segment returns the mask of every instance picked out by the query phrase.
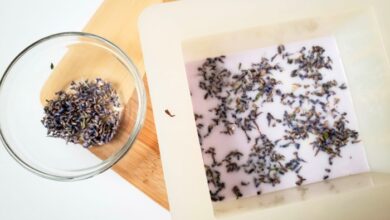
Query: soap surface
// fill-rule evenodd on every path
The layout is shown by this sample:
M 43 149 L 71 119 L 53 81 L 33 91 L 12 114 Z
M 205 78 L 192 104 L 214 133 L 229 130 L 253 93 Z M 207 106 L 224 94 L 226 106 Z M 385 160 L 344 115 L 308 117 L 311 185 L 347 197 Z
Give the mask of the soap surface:
M 235 133 L 231 134 L 222 133 L 225 129 L 221 124 L 214 127 L 212 132 L 207 137 L 201 132 L 200 147 L 202 151 L 205 167 L 211 167 L 220 174 L 220 179 L 224 186 L 219 195 L 223 197 L 223 201 L 239 198 L 234 189 L 237 185 L 243 197 L 247 197 L 272 192 L 297 186 L 297 174 L 304 178 L 303 185 L 354 174 L 365 172 L 369 170 L 364 148 L 364 140 L 360 140 L 355 143 L 347 143 L 341 150 L 340 156 L 334 158 L 331 165 L 328 154 L 322 151 L 316 152 L 311 144 L 315 138 L 312 134 L 305 140 L 297 141 L 299 148 L 292 144 L 286 147 L 281 146 L 287 142 L 283 140 L 275 144 L 274 151 L 284 156 L 283 164 L 295 158 L 297 153 L 302 160 L 299 172 L 290 171 L 280 176 L 280 184 L 263 184 L 257 185 L 253 179 L 253 175 L 241 171 L 233 172 L 227 172 L 226 166 L 212 166 L 214 160 L 207 151 L 211 147 L 215 149 L 215 161 L 222 161 L 229 153 L 238 151 L 243 154 L 236 163 L 241 164 L 247 160 L 254 144 L 253 138 L 249 142 L 245 133 L 240 129 L 233 127 Z M 339 86 L 346 85 L 346 89 L 337 89 L 335 95 L 331 97 L 330 104 L 334 104 L 339 112 L 346 112 L 347 128 L 359 131 L 358 125 L 351 98 L 348 88 L 348 84 L 339 54 L 336 40 L 331 35 L 326 37 L 284 44 L 285 51 L 299 51 L 303 47 L 309 49 L 313 46 L 320 46 L 325 49 L 325 55 L 332 59 L 332 69 L 325 69 L 321 70 L 323 77 L 322 82 L 336 80 Z M 197 119 L 197 124 L 201 123 L 205 130 L 215 114 L 211 111 L 218 103 L 212 99 L 205 99 L 205 91 L 200 88 L 199 84 L 202 79 L 198 69 L 205 62 L 206 58 L 186 63 L 186 71 L 191 94 L 194 113 L 203 117 Z M 268 122 L 267 113 L 271 113 L 275 119 L 282 119 L 285 111 L 291 111 L 291 107 L 281 104 L 277 101 L 263 103 L 264 99 L 260 98 L 255 102 L 261 114 L 256 120 L 260 130 L 272 143 L 286 135 L 286 125 L 282 123 Z M 264 57 L 270 60 L 277 52 L 278 44 L 264 48 L 258 48 L 231 54 L 224 54 L 223 66 L 233 74 L 238 74 L 241 69 L 250 69 L 252 64 L 257 63 Z M 282 56 L 276 56 L 270 63 L 279 65 L 283 70 L 271 72 L 272 77 L 281 82 L 276 87 L 284 93 L 292 93 L 297 96 L 307 91 L 302 85 L 307 85 L 309 89 L 315 85 L 308 80 L 303 80 L 298 77 L 291 77 L 291 73 L 297 65 L 288 65 Z M 324 115 L 331 125 L 335 121 L 330 113 Z M 301 108 L 302 113 L 311 106 L 303 104 Z M 210 191 L 214 190 L 212 185 L 209 181 Z M 334 96 L 339 99 L 335 105 Z M 253 136 L 253 129 L 249 135 Z M 303 87 L 297 87 L 298 83 Z

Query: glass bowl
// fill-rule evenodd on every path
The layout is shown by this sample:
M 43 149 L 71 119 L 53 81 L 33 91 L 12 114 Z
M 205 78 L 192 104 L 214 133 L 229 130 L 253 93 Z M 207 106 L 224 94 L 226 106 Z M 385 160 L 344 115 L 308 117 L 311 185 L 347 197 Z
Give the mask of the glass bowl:
M 131 147 L 143 124 L 146 108 L 146 96 L 142 80 L 134 64 L 122 50 L 106 39 L 92 34 L 79 32 L 66 32 L 45 37 L 33 43 L 17 55 L 7 68 L 0 82 L 0 136 L 5 147 L 12 157 L 21 165 L 36 174 L 47 178 L 62 181 L 68 181 L 85 179 L 96 175 L 108 169 L 121 159 Z M 85 148 L 78 144 L 68 143 L 60 138 L 49 137 L 46 129 L 41 122 L 44 114 L 43 109 L 47 99 L 53 98 L 55 92 L 66 89 L 72 81 L 91 80 L 100 78 L 112 84 L 118 94 L 123 108 L 119 127 L 113 139 L 108 143 L 104 145 Z

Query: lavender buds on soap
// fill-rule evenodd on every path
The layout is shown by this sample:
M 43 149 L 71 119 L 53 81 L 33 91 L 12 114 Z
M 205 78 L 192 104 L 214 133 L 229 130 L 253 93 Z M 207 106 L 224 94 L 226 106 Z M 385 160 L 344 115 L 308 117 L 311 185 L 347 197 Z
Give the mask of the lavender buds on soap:
M 347 84 L 343 75 L 341 64 L 335 55 L 336 45 L 329 38 L 316 40 L 311 43 L 295 43 L 260 49 L 250 50 L 240 53 L 207 58 L 203 60 L 190 62 L 186 66 L 198 136 L 204 162 L 211 200 L 215 202 L 257 195 L 361 172 L 367 169 L 362 148 L 347 90 Z M 348 158 L 349 162 L 339 162 Z M 355 156 L 361 159 L 356 160 Z
M 92 81 L 87 80 L 79 82 L 72 82 L 67 90 L 62 90 L 55 93 L 55 97 L 51 100 L 46 100 L 47 104 L 44 108 L 44 116 L 41 122 L 47 129 L 47 136 L 54 137 L 62 138 L 68 142 L 82 145 L 85 147 L 89 147 L 93 145 L 102 145 L 111 141 L 116 133 L 120 120 L 120 107 L 121 107 L 117 93 L 111 84 L 99 78 Z

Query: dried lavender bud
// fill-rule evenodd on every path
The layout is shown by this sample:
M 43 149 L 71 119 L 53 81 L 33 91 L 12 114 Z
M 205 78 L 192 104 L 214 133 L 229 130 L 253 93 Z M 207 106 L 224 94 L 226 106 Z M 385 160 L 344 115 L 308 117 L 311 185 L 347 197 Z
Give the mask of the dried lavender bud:
M 285 50 L 285 46 L 282 44 L 277 47 L 278 54 L 282 54 Z
M 241 183 L 241 186 L 245 186 L 249 185 L 249 182 L 247 182 L 241 181 L 240 185 Z
M 120 117 L 120 107 L 119 98 L 116 92 L 110 83 L 104 81 L 99 78 L 93 81 L 86 80 L 77 83 L 72 82 L 68 91 L 60 91 L 55 94 L 55 98 L 51 100 L 47 100 L 47 104 L 44 108 L 44 116 L 41 122 L 47 129 L 47 136 L 56 137 L 62 138 L 69 142 L 82 145 L 89 148 L 92 145 L 102 145 L 112 140 L 119 125 Z
M 243 195 L 240 190 L 238 186 L 234 186 L 232 189 L 232 191 L 235 195 L 236 197 L 236 199 L 238 199 L 243 196 Z
M 268 125 L 269 127 L 271 125 L 271 121 L 275 118 L 274 117 L 271 113 L 267 113 L 267 117 Z
M 203 117 L 203 115 L 199 114 L 194 113 L 196 114 L 194 114 L 195 120 L 196 122 L 198 119 L 202 119 Z
M 165 115 L 166 114 L 171 117 L 175 117 L 175 115 L 171 113 L 168 109 L 165 109 L 164 113 L 165 111 Z
M 347 89 L 347 86 L 345 84 L 344 82 L 343 84 L 338 87 L 343 90 Z
M 296 182 L 296 185 L 301 186 L 299 185 L 303 185 L 302 184 L 306 179 L 299 175 L 297 175 L 298 179 Z

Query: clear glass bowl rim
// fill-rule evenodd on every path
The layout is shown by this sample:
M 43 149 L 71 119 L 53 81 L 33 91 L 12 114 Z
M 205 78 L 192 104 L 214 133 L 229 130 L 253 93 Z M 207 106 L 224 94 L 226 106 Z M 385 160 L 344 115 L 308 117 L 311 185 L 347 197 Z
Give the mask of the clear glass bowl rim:
M 109 46 L 117 56 L 120 56 L 123 60 L 125 65 L 128 70 L 129 74 L 133 77 L 138 101 L 137 116 L 132 130 L 125 144 L 114 154 L 97 165 L 82 169 L 83 173 L 77 173 L 70 175 L 62 175 L 40 169 L 20 158 L 7 141 L 3 133 L 3 129 L 0 122 L 0 138 L 7 151 L 20 165 L 33 173 L 39 176 L 49 179 L 60 181 L 72 181 L 81 180 L 93 177 L 107 170 L 117 163 L 130 149 L 142 127 L 145 119 L 147 102 L 145 88 L 139 72 L 137 68 L 130 58 L 120 48 L 110 41 L 100 36 L 91 33 L 83 32 L 61 32 L 47 36 L 40 39 L 31 44 L 24 49 L 11 61 L 0 80 L 0 94 L 1 92 L 6 78 L 10 73 L 13 67 L 24 55 L 35 47 L 53 39 L 65 37 L 80 37 L 92 39 Z

